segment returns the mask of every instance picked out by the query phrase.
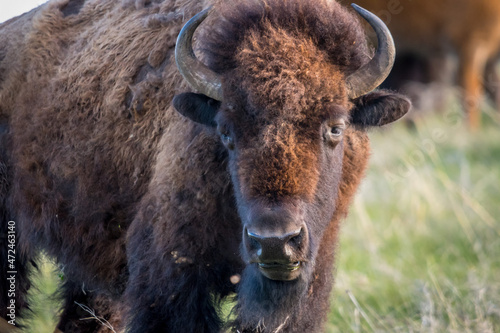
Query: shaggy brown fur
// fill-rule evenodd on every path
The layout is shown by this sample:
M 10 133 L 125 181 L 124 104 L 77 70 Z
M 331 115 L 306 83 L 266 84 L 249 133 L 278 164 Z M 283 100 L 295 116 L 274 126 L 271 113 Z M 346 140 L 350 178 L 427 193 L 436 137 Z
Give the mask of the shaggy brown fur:
M 500 1 L 494 0 L 466 0 L 446 1 L 424 0 L 417 1 L 405 0 L 358 0 L 358 4 L 380 16 L 387 24 L 393 34 L 400 55 L 410 54 L 419 59 L 425 59 L 428 67 L 426 71 L 420 68 L 419 75 L 424 75 L 423 79 L 433 82 L 439 82 L 443 80 L 443 74 L 445 66 L 444 58 L 450 53 L 450 49 L 458 54 L 458 67 L 457 76 L 459 85 L 464 89 L 464 107 L 467 114 L 472 128 L 478 128 L 480 121 L 479 103 L 484 93 L 484 85 L 493 85 L 496 101 L 500 110 L 500 83 L 494 64 L 498 58 L 498 53 L 500 49 Z M 489 82 L 493 76 L 495 81 Z M 405 67 L 399 70 L 404 71 Z
M 237 291 L 236 319 L 228 325 L 241 332 L 320 332 L 328 309 L 338 223 L 345 215 L 366 167 L 370 147 L 364 130 L 370 126 L 380 126 L 400 118 L 409 109 L 409 102 L 399 95 L 386 92 L 373 93 L 353 101 L 348 100 L 344 79 L 370 59 L 362 28 L 355 17 L 333 1 L 263 0 L 215 2 L 215 10 L 197 35 L 198 54 L 223 78 L 224 100 L 220 102 L 192 93 L 179 94 L 174 102 L 179 112 L 170 105 L 174 94 L 188 90 L 176 68 L 173 52 L 177 35 L 186 20 L 211 3 L 186 0 L 168 1 L 54 0 L 40 8 L 0 26 L 0 74 L 0 216 L 3 230 L 10 219 L 17 222 L 19 279 L 18 312 L 24 305 L 29 263 L 41 249 L 56 258 L 63 269 L 66 281 L 62 292 L 65 302 L 59 328 L 64 332 L 94 332 L 106 330 L 92 321 L 79 321 L 84 315 L 75 302 L 89 306 L 118 329 L 126 327 L 129 332 L 220 332 L 222 325 L 217 306 L 223 298 Z M 300 211 L 309 239 L 300 277 L 294 281 L 273 281 L 260 274 L 241 245 L 243 232 L 256 208 Z M 352 124 L 338 140 L 330 140 L 329 132 L 339 121 Z M 1 282 L 0 314 L 5 318 L 5 283 Z M 219 137 L 221 132 L 234 141 L 230 146 Z

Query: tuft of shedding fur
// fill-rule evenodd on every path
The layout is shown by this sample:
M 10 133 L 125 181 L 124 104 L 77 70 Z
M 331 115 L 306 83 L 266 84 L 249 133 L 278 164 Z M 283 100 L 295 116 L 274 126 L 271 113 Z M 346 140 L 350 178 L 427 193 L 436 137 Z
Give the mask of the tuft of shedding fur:
M 220 332 L 224 326 L 218 312 L 221 300 L 236 292 L 235 319 L 227 326 L 242 332 L 320 332 L 327 314 L 339 224 L 363 176 L 370 151 L 364 127 L 394 121 L 408 109 L 402 98 L 386 93 L 349 101 L 344 79 L 368 61 L 370 52 L 358 20 L 334 1 L 272 0 L 229 1 L 159 0 L 54 0 L 31 12 L 0 25 L 0 226 L 4 231 L 9 220 L 17 221 L 19 259 L 18 307 L 25 308 L 30 264 L 41 249 L 54 257 L 64 269 L 66 281 L 60 293 L 66 299 L 58 328 L 64 332 L 98 332 L 103 329 L 96 322 L 79 320 L 87 315 L 74 302 L 96 310 L 96 315 L 129 332 Z M 258 206 L 266 209 L 278 207 L 301 213 L 309 238 L 300 278 L 290 282 L 269 280 L 260 273 L 255 263 L 249 263 L 241 242 L 251 208 Z M 177 35 L 185 22 L 208 5 L 214 5 L 213 13 L 200 28 L 195 45 L 198 53 L 211 69 L 222 75 L 224 101 L 215 101 L 203 95 L 191 93 L 176 94 L 189 90 L 175 67 L 174 50 Z M 346 128 L 342 139 L 327 143 L 328 132 L 339 120 L 356 125 Z M 4 310 L 8 299 L 0 292 L 0 310 Z M 363 117 L 363 109 L 375 109 L 373 116 Z M 235 144 L 224 144 L 224 136 Z

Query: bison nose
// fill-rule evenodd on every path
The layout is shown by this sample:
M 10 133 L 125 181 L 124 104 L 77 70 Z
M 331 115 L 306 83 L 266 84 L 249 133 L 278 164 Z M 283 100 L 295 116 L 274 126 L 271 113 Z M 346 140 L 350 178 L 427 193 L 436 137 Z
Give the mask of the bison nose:
M 265 264 L 287 264 L 293 261 L 300 260 L 301 255 L 304 243 L 306 230 L 302 227 L 287 233 L 279 234 L 273 234 L 261 232 L 255 230 L 247 229 L 246 234 L 247 240 L 247 249 L 250 256 L 254 261 Z

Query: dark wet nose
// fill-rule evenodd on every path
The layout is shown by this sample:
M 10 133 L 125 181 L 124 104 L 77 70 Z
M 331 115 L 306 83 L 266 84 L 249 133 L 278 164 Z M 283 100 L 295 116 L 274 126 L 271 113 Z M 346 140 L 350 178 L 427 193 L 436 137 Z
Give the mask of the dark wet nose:
M 247 229 L 246 236 L 248 238 L 247 247 L 248 252 L 253 259 L 261 263 L 276 264 L 287 264 L 297 259 L 301 252 L 304 244 L 305 236 L 304 226 L 289 232 L 277 234 L 272 234 L 260 232 L 257 230 Z

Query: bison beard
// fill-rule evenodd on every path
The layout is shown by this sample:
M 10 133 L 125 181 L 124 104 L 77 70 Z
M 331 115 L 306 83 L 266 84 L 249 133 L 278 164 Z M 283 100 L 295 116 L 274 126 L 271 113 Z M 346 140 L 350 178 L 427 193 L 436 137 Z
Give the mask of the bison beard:
M 77 304 L 89 307 L 119 330 L 124 328 L 129 333 L 237 331 L 259 333 L 284 332 L 321 332 L 328 311 L 339 225 L 364 174 L 370 152 L 367 128 L 386 125 L 402 117 L 411 106 L 406 98 L 390 91 L 371 91 L 388 74 L 394 58 L 392 37 L 373 14 L 356 7 L 356 11 L 376 30 L 380 45 L 372 58 L 356 14 L 330 0 L 219 0 L 167 0 L 161 1 L 63 0 L 49 2 L 38 9 L 0 25 L 0 231 L 5 231 L 9 220 L 16 221 L 18 287 L 16 299 L 20 317 L 28 306 L 26 300 L 30 272 L 41 249 L 64 267 L 65 281 L 61 293 L 64 303 L 58 328 L 65 333 L 105 332 L 98 322 L 80 320 L 88 316 Z M 222 302 L 233 294 L 236 302 L 231 322 L 224 324 L 218 313 Z M 7 302 L 5 276 L 0 276 L 0 314 L 5 317 Z M 0 266 L 6 268 L 5 241 L 1 238 Z
M 299 279 L 292 281 L 275 281 L 265 278 L 254 265 L 246 267 L 242 276 L 242 281 L 238 289 L 238 303 L 233 311 L 237 314 L 237 318 L 230 326 L 235 330 L 239 330 L 242 332 L 254 332 L 257 328 L 265 331 L 271 328 L 276 331 L 281 331 L 279 328 L 287 327 L 287 321 L 294 322 L 296 318 L 300 318 L 300 311 L 304 309 L 302 303 L 305 298 L 310 281 L 303 279 L 310 274 L 303 274 Z M 285 332 L 291 332 L 293 328 L 288 328 Z

